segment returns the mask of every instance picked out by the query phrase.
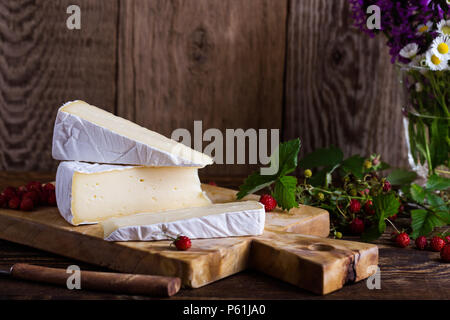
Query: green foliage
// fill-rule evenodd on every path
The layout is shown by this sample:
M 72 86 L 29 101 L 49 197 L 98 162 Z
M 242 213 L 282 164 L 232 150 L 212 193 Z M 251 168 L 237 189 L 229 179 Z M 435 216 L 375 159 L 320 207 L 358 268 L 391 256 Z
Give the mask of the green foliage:
M 274 184 L 275 186 L 272 194 L 280 207 L 286 210 L 299 206 L 295 198 L 295 194 L 297 182 L 296 178 L 291 176 L 287 176 L 287 174 L 291 173 L 296 169 L 298 161 L 298 154 L 300 150 L 300 139 L 295 139 L 284 143 L 281 143 L 279 147 L 271 157 L 271 166 L 278 166 L 278 170 L 276 174 L 272 175 L 261 175 L 259 171 L 253 173 L 245 180 L 243 185 L 240 186 L 240 190 L 237 195 L 237 199 L 241 199 L 247 195 L 261 190 Z
M 387 176 L 386 180 L 390 182 L 393 185 L 397 185 L 399 186 L 412 183 L 417 177 L 417 173 L 402 169 L 395 169 Z

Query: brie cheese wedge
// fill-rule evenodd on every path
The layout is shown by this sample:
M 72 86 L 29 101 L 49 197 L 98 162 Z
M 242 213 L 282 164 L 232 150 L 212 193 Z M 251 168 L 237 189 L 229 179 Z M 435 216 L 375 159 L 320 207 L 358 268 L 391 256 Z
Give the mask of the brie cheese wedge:
M 211 202 L 201 189 L 201 185 L 198 175 L 198 168 L 192 167 L 154 167 L 93 164 L 78 162 L 61 162 L 57 170 L 56 183 L 56 194 L 58 209 L 65 220 L 74 225 L 85 224 L 92 224 L 109 218 L 134 214 L 141 212 L 151 212 L 210 205 Z
M 208 206 L 150 213 L 141 213 L 134 215 L 125 217 L 109 219 L 101 223 L 104 231 L 104 239 L 108 241 L 145 241 L 162 240 L 175 238 L 179 235 L 183 235 L 192 239 L 225 237 L 259 235 L 263 234 L 265 219 L 265 211 L 264 207 L 261 203 L 254 201 L 237 202 L 220 204 L 215 204 Z
M 52 151 L 53 158 L 57 160 L 78 161 L 113 164 L 159 166 L 184 166 L 203 167 L 213 163 L 212 158 L 204 154 L 166 137 L 106 111 L 78 100 L 66 103 L 58 111 L 54 128 Z

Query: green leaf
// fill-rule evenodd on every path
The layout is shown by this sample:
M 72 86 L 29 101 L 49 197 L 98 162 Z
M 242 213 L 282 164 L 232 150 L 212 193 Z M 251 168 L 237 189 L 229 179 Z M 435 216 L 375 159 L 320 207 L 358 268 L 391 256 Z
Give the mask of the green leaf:
M 417 177 L 416 173 L 411 171 L 400 169 L 396 169 L 389 174 L 386 179 L 393 185 L 403 185 L 412 183 Z
M 410 236 L 414 239 L 420 236 L 427 236 L 432 232 L 435 227 L 443 226 L 447 224 L 445 220 L 438 215 L 430 211 L 423 209 L 417 209 L 411 211 L 411 217 L 412 219 L 411 224 L 413 231 Z
M 416 184 L 412 184 L 410 190 L 411 198 L 416 202 L 420 204 L 424 204 L 425 196 L 425 191 L 423 188 Z
M 269 186 L 276 181 L 276 176 L 274 175 L 260 175 L 258 171 L 250 175 L 244 182 L 244 184 L 239 187 L 240 190 L 237 195 L 237 200 L 241 199 L 247 195 L 258 191 L 264 188 Z
M 450 179 L 434 174 L 428 178 L 427 185 L 426 183 L 426 188 L 431 191 L 440 190 L 445 190 L 449 188 L 450 188 Z
M 316 187 L 322 187 L 327 185 L 328 178 L 329 178 L 328 174 L 331 169 L 330 167 L 325 167 L 325 168 L 313 174 L 313 175 L 308 181 L 309 184 Z
M 341 164 L 341 168 L 344 172 L 348 174 L 351 173 L 357 177 L 357 178 L 362 179 L 364 175 L 363 172 L 363 167 L 365 159 L 365 158 L 362 157 L 358 155 L 354 155 L 354 156 L 348 158 L 344 160 Z
M 274 163 L 278 164 L 278 170 L 277 174 L 271 175 L 261 175 L 259 171 L 253 173 L 245 180 L 243 185 L 240 186 L 240 190 L 237 195 L 237 200 L 241 199 L 247 195 L 256 192 L 269 186 L 274 183 L 280 178 L 296 169 L 300 147 L 300 139 L 294 139 L 287 142 L 281 143 L 277 149 L 271 157 L 271 167 Z M 278 154 L 278 157 L 274 156 Z
M 318 149 L 306 155 L 299 163 L 299 167 L 306 169 L 310 169 L 318 167 L 327 166 L 333 167 L 342 162 L 343 158 L 343 153 L 341 149 L 333 146 L 330 147 Z
M 292 172 L 296 169 L 298 162 L 298 155 L 300 150 L 301 144 L 298 138 L 280 144 L 278 148 L 275 152 L 271 157 L 271 162 L 276 162 L 278 157 L 274 157 L 278 151 L 279 170 L 277 176 L 279 177 L 283 176 Z
M 393 193 L 389 193 L 387 194 L 381 194 L 373 198 L 373 206 L 374 206 L 377 218 L 384 221 L 385 218 L 388 218 L 398 213 L 398 210 L 400 206 L 400 204 L 398 200 Z
M 276 181 L 274 190 L 273 195 L 278 205 L 284 210 L 288 210 L 294 207 L 298 207 L 298 203 L 296 201 L 296 193 L 297 179 L 292 176 L 283 176 Z

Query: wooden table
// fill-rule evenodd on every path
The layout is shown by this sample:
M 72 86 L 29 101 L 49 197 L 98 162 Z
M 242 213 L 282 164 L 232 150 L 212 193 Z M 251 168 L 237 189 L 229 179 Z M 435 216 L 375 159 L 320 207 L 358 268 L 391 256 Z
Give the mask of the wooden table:
M 439 253 L 427 251 L 419 251 L 412 248 L 401 249 L 393 246 L 389 239 L 390 229 L 384 236 L 377 241 L 380 249 L 381 289 L 368 290 L 365 280 L 345 287 L 341 290 L 323 297 L 315 295 L 288 284 L 253 271 L 246 271 L 198 289 L 183 289 L 171 299 L 441 299 L 450 300 L 450 264 L 439 262 Z M 148 299 L 148 297 L 141 297 L 84 291 L 74 291 L 49 285 L 16 280 L 0 276 L 0 299 Z M 24 246 L 0 240 L 0 268 L 9 266 L 15 263 L 22 262 L 46 266 L 65 268 L 70 265 L 75 264 L 84 270 L 108 271 L 104 269 Z M 9 185 L 18 186 L 31 180 L 48 181 L 53 180 L 54 174 L 32 173 L 14 173 L 0 172 L 0 190 Z M 239 179 L 231 179 L 214 177 L 202 179 L 207 182 L 213 180 L 220 186 L 235 187 L 240 183 Z M 357 238 L 347 238 L 352 241 Z

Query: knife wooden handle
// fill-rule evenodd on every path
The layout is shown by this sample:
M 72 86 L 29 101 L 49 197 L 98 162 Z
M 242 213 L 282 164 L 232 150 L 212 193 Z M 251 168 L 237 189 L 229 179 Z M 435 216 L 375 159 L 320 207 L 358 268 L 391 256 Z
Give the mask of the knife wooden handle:
M 175 294 L 179 291 L 181 284 L 180 278 L 159 276 L 115 273 L 86 271 L 81 271 L 81 289 L 104 291 L 137 295 L 162 296 L 171 296 Z M 15 278 L 39 282 L 49 283 L 66 287 L 67 285 L 67 280 L 71 275 L 64 269 L 45 267 L 27 264 L 17 263 L 11 269 L 11 276 Z

